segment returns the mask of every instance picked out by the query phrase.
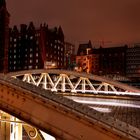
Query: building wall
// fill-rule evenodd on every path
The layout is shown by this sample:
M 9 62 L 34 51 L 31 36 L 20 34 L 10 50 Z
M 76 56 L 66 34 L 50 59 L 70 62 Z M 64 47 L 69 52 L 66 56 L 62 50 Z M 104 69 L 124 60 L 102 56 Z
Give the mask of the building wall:
M 126 60 L 126 75 L 131 78 L 139 79 L 140 77 L 140 44 L 138 44 L 133 46 L 132 46 L 127 49 Z
M 33 25 L 31 23 L 28 28 L 27 25 L 22 24 L 20 28 L 20 30 L 19 31 L 15 25 L 14 28 L 10 30 L 10 39 L 9 56 L 9 72 L 12 71 L 24 70 L 31 69 L 36 69 L 41 68 L 43 67 L 43 63 L 41 59 L 41 55 L 39 45 L 39 41 L 38 37 L 39 35 L 36 31 Z
M 68 42 L 65 42 L 65 69 L 73 70 L 75 66 L 75 45 L 72 44 Z
M 47 33 L 46 31 L 47 36 L 46 34 L 46 40 L 45 38 L 46 42 L 45 44 L 46 54 L 46 61 L 51 61 L 55 63 L 56 63 L 56 67 L 59 68 L 64 68 L 64 55 L 65 51 L 64 42 L 64 37 L 63 32 L 61 28 L 62 27 L 56 28 L 56 27 L 54 28 L 50 30 L 49 29 Z
M 88 55 L 76 56 L 77 71 L 91 73 L 97 74 L 98 72 L 99 66 L 98 68 L 99 64 L 98 66 L 99 62 L 99 58 L 98 55 L 92 54 Z
M 126 69 L 125 71 L 126 65 L 126 54 L 127 46 L 121 46 L 123 47 L 119 47 L 105 48 L 100 48 L 98 49 L 99 59 L 99 74 L 114 74 L 125 75 L 126 73 Z M 94 53 L 94 50 L 93 51 Z

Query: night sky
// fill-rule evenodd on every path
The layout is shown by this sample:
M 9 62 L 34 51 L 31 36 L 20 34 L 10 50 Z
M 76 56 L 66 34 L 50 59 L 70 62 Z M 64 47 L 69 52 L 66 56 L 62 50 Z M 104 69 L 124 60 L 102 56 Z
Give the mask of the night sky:
M 140 0 L 7 0 L 7 6 L 8 10 L 11 15 L 10 26 L 17 25 L 24 23 L 28 24 L 32 20 L 37 27 L 39 24 L 45 22 L 51 27 L 57 26 L 61 25 L 63 29 L 65 36 L 66 40 L 73 43 L 78 42 L 85 42 L 89 40 L 96 43 L 101 41 L 113 43 L 117 43 L 122 42 L 122 43 L 129 42 L 140 42 Z

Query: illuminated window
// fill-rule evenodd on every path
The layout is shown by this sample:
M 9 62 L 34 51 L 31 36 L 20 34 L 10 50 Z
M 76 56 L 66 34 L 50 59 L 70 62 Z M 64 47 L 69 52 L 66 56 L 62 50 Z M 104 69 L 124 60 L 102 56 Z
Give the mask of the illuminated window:
M 38 53 L 36 53 L 36 57 L 38 57 Z
M 30 60 L 30 64 L 31 63 L 34 61 Z
M 30 69 L 32 69 L 32 66 L 27 67 Z
M 33 36 L 30 36 L 30 40 L 34 39 L 33 38 Z
M 33 56 L 33 54 L 30 54 L 30 58 L 34 57 Z

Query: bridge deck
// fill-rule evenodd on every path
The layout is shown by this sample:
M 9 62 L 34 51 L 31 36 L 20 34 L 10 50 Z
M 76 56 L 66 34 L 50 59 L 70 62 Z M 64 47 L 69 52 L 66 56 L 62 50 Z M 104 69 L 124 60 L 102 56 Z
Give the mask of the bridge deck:
M 111 109 L 111 112 L 107 113 L 109 114 L 113 117 L 129 124 L 140 129 L 140 108 L 123 107 L 121 106 L 115 106 L 99 105 L 92 105 L 92 107 L 99 108 L 106 108 Z
M 103 98 L 85 97 L 66 97 L 71 98 L 74 100 L 85 104 L 85 103 L 92 108 L 98 111 L 103 112 L 113 117 L 114 118 L 118 119 L 139 129 L 140 129 L 140 99 L 138 98 L 120 99 L 109 99 Z

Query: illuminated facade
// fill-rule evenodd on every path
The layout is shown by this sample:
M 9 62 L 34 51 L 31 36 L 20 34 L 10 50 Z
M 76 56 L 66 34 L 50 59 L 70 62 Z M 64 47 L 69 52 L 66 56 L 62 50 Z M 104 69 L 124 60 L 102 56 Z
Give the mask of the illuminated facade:
M 98 54 L 94 54 L 93 51 L 92 45 L 90 41 L 86 44 L 80 44 L 78 50 L 76 58 L 77 69 L 75 70 L 82 72 L 92 73 L 97 74 L 99 70 L 99 56 Z
M 126 73 L 128 77 L 139 80 L 140 76 L 140 44 L 135 44 L 132 46 L 128 47 L 127 52 L 126 59 L 127 57 L 126 62 Z
M 99 58 L 98 55 L 92 54 L 89 55 L 77 56 L 76 57 L 77 71 L 91 73 L 97 74 L 99 69 L 98 65 L 99 61 L 98 62 Z

